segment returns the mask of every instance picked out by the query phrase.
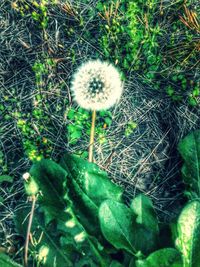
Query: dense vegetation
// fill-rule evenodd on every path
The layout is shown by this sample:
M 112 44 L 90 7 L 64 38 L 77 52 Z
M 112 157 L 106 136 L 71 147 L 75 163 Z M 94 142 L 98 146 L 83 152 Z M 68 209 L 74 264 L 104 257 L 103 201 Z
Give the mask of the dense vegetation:
M 199 54 L 200 50 L 200 23 L 198 18 L 200 7 L 198 1 L 126 0 L 103 1 L 99 0 L 70 1 L 44 0 L 18 0 L 14 1 L 2 0 L 0 4 L 0 181 L 0 229 L 1 251 L 7 252 L 19 263 L 23 262 L 23 249 L 27 231 L 27 220 L 23 223 L 30 211 L 30 205 L 26 201 L 26 194 L 37 197 L 31 232 L 33 236 L 29 246 L 29 266 L 132 266 L 141 267 L 160 266 L 159 259 L 167 262 L 164 266 L 199 266 L 198 244 L 199 218 L 199 162 L 200 154 L 198 129 L 200 124 Z M 98 112 L 96 124 L 94 152 L 95 164 L 87 162 L 91 120 L 91 112 L 79 107 L 74 103 L 70 90 L 72 75 L 80 65 L 89 59 L 101 59 L 112 63 L 120 71 L 124 86 L 124 92 L 120 103 L 112 109 Z M 16 266 L 2 253 L 2 266 Z M 22 175 L 30 170 L 31 178 L 24 182 Z M 191 222 L 184 226 L 185 218 L 191 215 Z M 80 169 L 84 166 L 86 170 L 82 175 Z M 169 240 L 164 240 L 163 235 L 170 236 Z M 190 227 L 188 236 L 183 232 Z M 181 173 L 182 159 L 184 166 Z

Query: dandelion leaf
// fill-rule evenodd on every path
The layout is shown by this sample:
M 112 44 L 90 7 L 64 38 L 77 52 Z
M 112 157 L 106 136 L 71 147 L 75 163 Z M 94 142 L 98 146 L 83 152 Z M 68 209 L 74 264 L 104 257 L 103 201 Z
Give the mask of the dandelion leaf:
M 182 169 L 182 175 L 185 183 L 188 187 L 188 192 L 190 193 L 190 197 L 193 198 L 200 197 L 200 130 L 196 130 L 190 134 L 185 137 L 179 144 L 178 149 L 184 161 L 184 163 Z

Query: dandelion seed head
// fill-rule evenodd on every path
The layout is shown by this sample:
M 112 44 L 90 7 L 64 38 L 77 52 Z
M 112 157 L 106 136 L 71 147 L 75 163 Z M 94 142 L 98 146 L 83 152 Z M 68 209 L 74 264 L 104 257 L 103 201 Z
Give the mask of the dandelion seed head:
M 123 84 L 121 80 L 120 75 L 117 69 L 111 64 L 107 62 L 103 62 L 99 60 L 90 60 L 78 68 L 77 72 L 73 76 L 71 89 L 74 99 L 78 104 L 80 106 L 85 109 L 92 110 L 104 110 L 108 109 L 118 102 L 121 96 L 123 89 Z

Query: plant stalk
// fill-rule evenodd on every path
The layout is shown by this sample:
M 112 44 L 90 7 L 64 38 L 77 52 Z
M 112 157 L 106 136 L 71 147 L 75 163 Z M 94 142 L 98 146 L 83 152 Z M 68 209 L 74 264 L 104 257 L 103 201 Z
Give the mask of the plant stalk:
M 90 134 L 90 138 L 89 149 L 89 157 L 88 161 L 91 162 L 93 161 L 93 148 L 94 142 L 95 128 L 96 112 L 97 111 L 93 110 L 92 115 L 92 122 Z
M 28 250 L 30 235 L 31 229 L 33 218 L 34 212 L 36 201 L 36 197 L 34 194 L 32 197 L 32 203 L 31 210 L 29 218 L 27 231 L 25 243 L 24 252 L 24 266 L 27 267 L 28 265 Z

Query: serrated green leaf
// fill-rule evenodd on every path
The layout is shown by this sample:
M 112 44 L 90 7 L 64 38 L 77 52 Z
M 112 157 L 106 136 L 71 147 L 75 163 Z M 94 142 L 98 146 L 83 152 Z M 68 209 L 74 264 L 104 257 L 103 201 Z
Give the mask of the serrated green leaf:
M 188 186 L 191 193 L 192 198 L 200 197 L 200 130 L 197 130 L 188 135 L 179 143 L 178 148 L 179 151 L 184 161 L 184 164 L 182 168 L 182 173 L 184 181 L 187 185 Z
M 140 260 L 136 261 L 136 267 L 177 267 L 181 267 L 183 266 L 182 263 L 181 255 L 176 249 L 172 248 L 165 248 L 156 251 L 151 254 L 144 260 Z
M 178 219 L 177 225 L 177 229 L 178 237 L 176 241 L 176 245 L 179 250 L 182 254 L 183 258 L 184 267 L 200 267 L 200 201 L 195 200 L 197 201 L 192 201 L 187 204 L 183 209 Z
M 0 253 L 0 266 L 5 267 L 22 267 L 22 265 L 20 265 L 12 260 L 11 261 L 10 256 L 9 258 L 6 254 Z
M 66 187 L 68 190 L 66 197 L 71 199 L 74 210 L 81 223 L 83 224 L 85 228 L 89 233 L 93 234 L 98 232 L 98 208 L 96 204 L 87 196 L 77 181 L 76 176 L 77 178 L 76 174 L 79 170 L 73 171 L 73 167 L 74 168 L 76 169 L 76 165 L 72 163 L 71 165 L 67 158 L 63 158 L 61 161 L 61 165 L 62 165 L 64 169 L 66 169 L 68 174 L 68 178 L 66 180 Z

